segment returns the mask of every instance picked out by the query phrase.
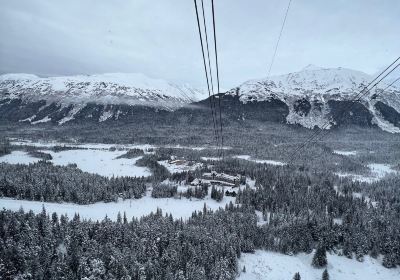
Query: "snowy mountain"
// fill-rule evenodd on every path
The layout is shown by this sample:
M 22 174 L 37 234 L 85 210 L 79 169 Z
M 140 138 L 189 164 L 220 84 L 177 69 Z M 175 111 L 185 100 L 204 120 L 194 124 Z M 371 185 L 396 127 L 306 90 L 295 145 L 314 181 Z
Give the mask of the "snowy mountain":
M 125 103 L 131 105 L 141 105 L 162 106 L 175 108 L 197 100 L 202 97 L 203 93 L 186 85 L 179 85 L 159 79 L 152 79 L 142 74 L 136 73 L 125 74 L 121 73 L 110 73 L 106 74 L 86 76 L 81 75 L 77 76 L 70 76 L 41 78 L 37 76 L 29 74 L 8 74 L 0 76 L 0 90 L 8 94 L 8 98 L 27 98 L 38 99 L 43 98 L 68 103 L 96 102 L 106 104 L 118 104 Z
M 141 74 L 106 74 L 98 75 L 42 78 L 27 74 L 8 74 L 0 76 L 0 119 L 9 121 L 35 124 L 48 122 L 60 125 L 73 122 L 93 122 L 130 121 L 141 122 L 145 125 L 164 123 L 172 126 L 182 121 L 203 123 L 209 120 L 209 101 L 203 92 L 186 85 L 179 85 L 162 80 L 152 79 Z M 244 120 L 267 121 L 300 125 L 307 128 L 319 127 L 324 129 L 347 124 L 369 127 L 377 126 L 386 131 L 400 134 L 400 88 L 393 86 L 383 91 L 387 86 L 384 82 L 356 102 L 352 102 L 359 93 L 374 77 L 359 71 L 342 68 L 323 68 L 310 65 L 300 71 L 266 79 L 250 80 L 226 92 L 221 102 L 222 110 L 227 122 Z
M 369 125 L 376 125 L 389 132 L 400 132 L 400 88 L 392 86 L 381 92 L 388 85 L 382 82 L 374 89 L 354 104 L 349 112 L 345 112 L 343 118 L 340 113 L 350 105 L 349 101 L 353 100 L 362 89 L 372 81 L 374 77 L 359 71 L 343 68 L 323 68 L 310 65 L 300 71 L 284 75 L 275 76 L 268 79 L 250 80 L 231 90 L 226 94 L 238 97 L 242 104 L 247 104 L 257 102 L 269 102 L 273 100 L 283 102 L 288 108 L 286 119 L 287 123 L 300 125 L 310 128 L 318 127 L 329 128 L 342 122 L 349 117 L 363 117 Z M 323 125 L 329 122 L 327 126 Z
M 133 106 L 138 105 L 159 108 L 167 110 L 173 110 L 187 104 L 198 100 L 204 97 L 203 92 L 195 89 L 187 85 L 179 85 L 163 80 L 150 78 L 142 74 L 131 74 L 114 73 L 108 74 L 85 76 L 85 75 L 42 78 L 29 74 L 8 74 L 0 76 L 0 99 L 2 103 L 20 101 L 19 107 L 36 102 L 41 102 L 41 111 L 50 106 L 56 107 L 58 112 L 66 116 L 58 122 L 63 123 L 74 118 L 74 115 L 84 108 L 88 103 L 93 103 L 111 107 L 114 105 L 126 105 Z M 37 119 L 35 115 L 40 112 L 34 112 L 28 119 L 34 122 L 45 122 L 49 120 L 47 115 L 41 119 Z M 100 120 L 104 120 L 108 118 L 116 117 L 117 112 L 109 112 L 105 111 L 101 116 Z M 50 111 L 54 114 L 54 109 Z

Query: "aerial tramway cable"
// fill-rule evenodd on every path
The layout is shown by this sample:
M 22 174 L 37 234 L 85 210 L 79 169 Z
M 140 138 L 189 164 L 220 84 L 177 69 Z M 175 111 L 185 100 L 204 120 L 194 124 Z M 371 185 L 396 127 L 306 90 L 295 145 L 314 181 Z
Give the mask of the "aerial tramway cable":
M 199 14 L 198 11 L 197 2 L 198 1 L 194 0 L 194 2 L 196 14 L 197 23 L 199 36 L 201 47 L 203 62 L 206 79 L 210 105 L 213 122 L 214 130 L 214 136 L 218 146 L 219 141 L 218 140 L 217 131 L 215 123 L 214 112 L 211 99 L 211 95 L 209 79 L 208 75 L 206 62 L 204 50 L 202 34 L 200 24 Z
M 212 6 L 213 29 L 214 39 L 215 60 L 216 68 L 217 83 L 218 97 L 218 104 L 219 110 L 220 126 L 221 146 L 221 152 L 222 160 L 224 157 L 224 150 L 223 152 L 224 147 L 223 126 L 222 121 L 221 104 L 221 100 L 223 96 L 221 92 L 220 91 L 220 84 L 219 73 L 218 60 L 217 43 L 216 32 L 215 13 L 214 4 L 214 0 L 211 0 Z
M 210 56 L 207 27 L 203 0 L 201 0 L 202 13 L 203 17 L 204 32 L 205 34 L 206 46 L 208 62 L 209 73 L 211 85 L 211 90 L 212 94 L 210 98 L 211 100 L 211 106 L 213 106 L 212 111 L 213 115 L 213 119 L 215 119 L 214 128 L 216 132 L 217 136 L 217 142 L 218 156 L 220 156 L 221 151 L 219 145 L 220 136 L 218 134 L 218 125 L 216 108 L 215 101 L 213 77 L 212 72 Z
M 275 47 L 272 59 L 271 58 L 271 63 L 270 63 L 267 75 L 267 80 L 269 79 L 270 75 L 273 65 L 278 49 L 280 41 L 285 25 L 290 8 L 292 0 L 289 0 L 289 1 L 285 14 L 282 25 L 280 31 Z

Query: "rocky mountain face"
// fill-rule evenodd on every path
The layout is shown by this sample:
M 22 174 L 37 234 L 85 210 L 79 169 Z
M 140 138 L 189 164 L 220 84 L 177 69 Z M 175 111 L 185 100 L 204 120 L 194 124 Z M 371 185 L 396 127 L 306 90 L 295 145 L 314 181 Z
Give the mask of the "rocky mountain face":
M 148 107 L 171 111 L 198 100 L 205 96 L 202 92 L 187 85 L 179 85 L 162 80 L 150 78 L 142 74 L 124 74 L 117 73 L 97 75 L 41 78 L 31 74 L 9 74 L 0 76 L 0 111 L 2 117 L 12 121 L 29 122 L 33 124 L 47 122 L 62 124 L 78 119 L 96 120 L 102 122 L 110 119 L 117 120 L 124 116 L 131 113 L 129 108 L 138 107 Z
M 187 86 L 178 85 L 161 80 L 152 79 L 140 74 L 109 74 L 85 76 L 42 78 L 33 75 L 9 74 L 0 76 L 0 120 L 35 124 L 42 123 L 51 123 L 59 125 L 80 122 L 94 122 L 133 121 L 147 123 L 164 123 L 173 124 L 185 122 L 201 122 L 210 117 L 209 100 L 205 98 L 205 93 Z M 351 124 L 369 127 L 377 126 L 386 131 L 394 133 L 400 133 L 400 88 L 393 86 L 386 89 L 387 85 L 383 83 L 357 101 L 351 101 L 374 77 L 358 71 L 342 68 L 331 69 L 309 66 L 300 71 L 267 79 L 250 80 L 226 92 L 221 100 L 222 112 L 226 122 L 237 121 L 268 121 L 299 125 L 304 127 L 329 129 L 336 126 Z
M 370 92 L 354 102 L 355 97 L 375 78 L 361 72 L 343 68 L 322 68 L 309 65 L 301 71 L 269 78 L 270 79 L 251 80 L 227 92 L 226 94 L 237 98 L 244 106 L 261 102 L 272 103 L 280 102 L 283 107 L 287 108 L 288 112 L 285 118 L 288 124 L 297 124 L 309 128 L 317 127 L 326 129 L 343 124 L 355 124 L 363 126 L 377 126 L 388 132 L 400 132 L 400 88 L 393 86 L 385 89 L 388 85 L 382 82 Z

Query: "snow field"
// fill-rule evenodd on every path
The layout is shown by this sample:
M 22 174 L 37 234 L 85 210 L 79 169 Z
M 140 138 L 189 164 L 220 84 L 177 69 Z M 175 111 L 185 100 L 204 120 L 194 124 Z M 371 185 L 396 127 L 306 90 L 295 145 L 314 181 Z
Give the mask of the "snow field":
M 102 202 L 86 205 L 81 205 L 73 203 L 61 203 L 43 202 L 23 200 L 18 200 L 10 198 L 0 198 L 0 208 L 4 208 L 13 211 L 17 211 L 22 207 L 26 212 L 31 210 L 35 213 L 41 213 L 43 206 L 49 214 L 55 212 L 59 215 L 66 214 L 71 218 L 78 212 L 81 218 L 101 221 L 106 216 L 112 220 L 116 220 L 118 212 L 122 214 L 125 212 L 129 220 L 133 217 L 139 218 L 146 215 L 150 214 L 151 212 L 155 213 L 158 207 L 162 210 L 163 214 L 168 213 L 172 214 L 175 219 L 186 219 L 191 217 L 193 211 L 202 211 L 205 203 L 208 209 L 216 210 L 231 202 L 235 203 L 235 198 L 225 196 L 221 202 L 217 202 L 210 198 L 210 190 L 209 195 L 203 200 L 196 199 L 176 198 L 152 198 L 149 191 L 144 197 L 137 199 L 129 199 L 106 203 Z
M 167 168 L 167 170 L 171 173 L 177 173 L 187 171 L 193 171 L 197 169 L 202 167 L 202 163 L 196 163 L 192 165 L 184 164 L 176 164 L 170 163 L 166 160 L 162 161 L 159 161 L 157 162 Z
M 67 165 L 71 163 L 75 163 L 79 169 L 85 172 L 102 175 L 106 177 L 119 176 L 129 176 L 133 177 L 150 176 L 151 172 L 145 167 L 140 167 L 135 165 L 136 162 L 140 157 L 132 159 L 121 158 L 117 160 L 117 157 L 125 153 L 124 151 L 94 150 L 68 150 L 57 152 L 46 150 L 42 151 L 49 154 L 54 158 L 50 161 L 57 165 Z M 4 162 L 12 164 L 28 164 L 40 161 L 40 159 L 30 156 L 27 152 L 19 151 L 14 151 L 10 154 L 0 157 L 0 162 Z
M 11 153 L 0 157 L 0 163 L 2 162 L 12 164 L 28 164 L 38 162 L 40 159 L 30 156 L 29 154 L 23 151 L 12 151 Z
M 50 161 L 57 165 L 67 165 L 70 163 L 75 163 L 79 169 L 85 172 L 94 173 L 107 177 L 118 176 L 144 177 L 152 175 L 149 169 L 145 167 L 140 167 L 135 165 L 136 161 L 142 157 L 138 157 L 133 159 L 121 158 L 117 159 L 117 157 L 125 153 L 124 151 L 93 150 L 66 150 L 58 152 L 48 151 L 42 151 L 50 154 L 54 158 Z
M 370 168 L 370 175 L 367 176 L 349 173 L 334 173 L 340 177 L 348 177 L 355 181 L 365 182 L 370 183 L 377 181 L 378 181 L 384 177 L 389 174 L 393 174 L 398 173 L 396 170 L 392 169 L 390 165 L 386 164 L 381 164 L 374 163 L 366 165 Z
M 293 256 L 286 255 L 274 252 L 257 250 L 254 254 L 247 253 L 243 253 L 238 263 L 240 274 L 238 280 L 279 280 L 292 279 L 296 272 L 300 273 L 301 279 L 308 280 L 320 280 L 324 269 L 316 269 L 311 266 L 313 254 L 307 254 L 303 253 Z M 327 253 L 328 263 L 327 269 L 331 280 L 396 280 L 400 279 L 400 268 L 392 269 L 388 269 L 382 266 L 379 260 L 366 256 L 364 262 L 359 262 L 353 259 L 349 259 L 343 256 Z M 246 266 L 246 273 L 242 272 L 243 266 Z
M 61 146 L 77 148 L 86 149 L 93 149 L 97 150 L 115 148 L 118 150 L 141 149 L 146 153 L 148 149 L 162 148 L 185 149 L 190 149 L 199 151 L 209 149 L 216 150 L 220 148 L 216 146 L 194 146 L 172 145 L 157 145 L 159 146 L 148 144 L 115 144 L 93 143 L 71 143 L 51 141 L 40 141 L 36 142 L 29 140 L 22 139 L 10 138 L 10 144 L 20 146 L 25 145 L 38 147 L 49 148 L 57 146 Z M 228 145 L 221 148 L 227 150 L 232 149 Z
M 357 153 L 357 151 L 348 151 L 334 150 L 333 153 L 340 155 L 349 156 L 358 154 Z
M 257 163 L 268 164 L 272 165 L 283 166 L 287 164 L 285 163 L 280 161 L 272 160 L 268 160 L 254 159 L 249 155 L 236 155 L 238 156 L 233 156 L 233 158 L 241 159 L 249 161 L 252 161 Z

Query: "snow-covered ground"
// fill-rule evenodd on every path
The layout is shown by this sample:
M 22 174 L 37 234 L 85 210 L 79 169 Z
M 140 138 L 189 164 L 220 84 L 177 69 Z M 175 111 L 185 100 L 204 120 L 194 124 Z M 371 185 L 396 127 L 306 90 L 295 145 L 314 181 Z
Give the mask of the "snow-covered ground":
M 239 261 L 239 269 L 242 270 L 244 265 L 246 268 L 246 273 L 240 272 L 238 280 L 279 280 L 292 279 L 296 272 L 300 273 L 301 279 L 308 280 L 320 280 L 322 277 L 323 269 L 316 269 L 311 266 L 313 254 L 299 254 L 295 256 L 290 256 L 278 253 L 258 250 L 253 254 L 243 253 Z M 359 262 L 353 259 L 349 259 L 343 256 L 339 256 L 327 253 L 328 263 L 327 269 L 331 280 L 396 280 L 400 279 L 400 268 L 392 269 L 388 269 L 382 266 L 380 261 L 366 256 L 364 262 Z
M 124 151 L 120 151 L 81 149 L 76 150 L 68 150 L 57 152 L 46 150 L 42 151 L 49 154 L 54 158 L 50 161 L 57 165 L 67 165 L 71 163 L 77 164 L 77 167 L 83 171 L 108 177 L 117 176 L 138 176 L 136 177 L 145 176 L 150 176 L 151 174 L 150 170 L 145 167 L 140 167 L 135 165 L 136 162 L 140 157 L 132 159 L 120 158 L 116 158 L 126 152 Z M 39 161 L 39 159 L 31 156 L 26 152 L 22 151 L 14 151 L 10 154 L 0 157 L 0 162 L 4 162 L 12 164 L 27 164 Z
M 269 224 L 270 216 L 270 212 L 267 213 L 266 220 L 263 216 L 263 213 L 261 211 L 255 210 L 255 212 L 257 216 L 257 224 L 258 226 L 262 226 L 266 224 Z
M 18 139 L 14 138 L 9 142 L 13 145 L 21 146 L 24 145 L 32 146 L 36 147 L 49 148 L 57 146 L 62 146 L 75 148 L 88 149 L 103 150 L 107 150 L 111 148 L 115 148 L 118 150 L 141 149 L 146 153 L 148 149 L 161 148 L 186 149 L 190 149 L 199 151 L 207 149 L 215 150 L 220 148 L 216 146 L 193 146 L 171 145 L 159 145 L 159 146 L 147 144 L 115 144 L 93 143 L 73 143 L 50 141 L 34 141 L 23 139 Z M 221 148 L 225 150 L 232 149 L 228 145 Z
M 267 164 L 273 165 L 282 166 L 286 165 L 286 163 L 279 161 L 273 160 L 269 160 L 253 159 L 251 156 L 247 155 L 237 155 L 232 157 L 235 158 L 251 161 L 258 163 Z
M 116 220 L 118 212 L 122 214 L 125 212 L 128 218 L 137 217 L 139 218 L 152 212 L 156 212 L 157 208 L 162 209 L 163 213 L 170 213 L 177 219 L 181 218 L 186 219 L 191 217 L 193 211 L 202 211 L 205 203 L 209 209 L 215 210 L 221 207 L 225 207 L 225 205 L 232 201 L 234 204 L 235 198 L 225 196 L 221 202 L 217 202 L 211 199 L 209 194 L 204 200 L 195 199 L 177 198 L 153 198 L 148 194 L 140 199 L 134 199 L 120 200 L 117 202 L 112 202 L 108 203 L 100 202 L 88 205 L 80 205 L 72 203 L 54 203 L 33 201 L 21 200 L 17 200 L 10 198 L 0 198 L 0 209 L 2 208 L 17 211 L 22 207 L 26 211 L 31 210 L 36 213 L 41 213 L 43 205 L 48 213 L 66 214 L 71 218 L 75 213 L 79 213 L 81 218 L 96 220 L 101 220 L 107 215 L 111 220 Z
M 340 155 L 349 156 L 358 154 L 357 153 L 357 151 L 348 151 L 334 150 L 333 153 Z
M 79 169 L 86 172 L 93 173 L 108 177 L 117 176 L 130 176 L 135 177 L 145 176 L 150 176 L 151 172 L 145 167 L 140 167 L 135 165 L 136 161 L 141 157 L 131 159 L 123 158 L 116 158 L 125 153 L 124 151 L 94 150 L 80 150 L 67 150 L 58 152 L 44 151 L 51 154 L 53 158 L 51 161 L 56 165 L 66 165 L 70 163 L 75 163 Z
M 201 157 L 202 160 L 207 161 L 219 161 L 223 159 L 220 157 Z
M 27 152 L 21 151 L 12 151 L 11 153 L 3 156 L 0 156 L 0 162 L 3 162 L 11 164 L 28 164 L 38 162 L 40 159 L 30 156 Z
M 42 148 L 51 148 L 56 146 L 60 146 L 72 148 L 76 148 L 96 150 L 108 150 L 111 148 L 115 148 L 119 150 L 140 149 L 146 151 L 152 148 L 156 148 L 156 146 L 148 144 L 115 144 L 93 143 L 71 143 L 51 141 L 35 141 L 20 139 L 11 139 L 10 144 L 18 146 L 22 146 L 26 145 L 31 146 Z
M 392 169 L 390 165 L 386 164 L 382 164 L 372 163 L 374 164 L 370 164 L 366 165 L 370 168 L 370 175 L 363 175 L 348 173 L 335 173 L 340 177 L 346 177 L 350 178 L 355 181 L 365 182 L 370 183 L 377 181 L 389 174 L 394 174 L 399 172 L 393 169 Z
M 196 168 L 201 168 L 202 164 L 203 163 L 195 163 L 191 165 L 187 164 L 178 164 L 170 163 L 166 160 L 162 161 L 159 161 L 157 162 L 167 168 L 167 170 L 171 173 L 177 173 L 185 171 L 192 171 L 198 169 Z

